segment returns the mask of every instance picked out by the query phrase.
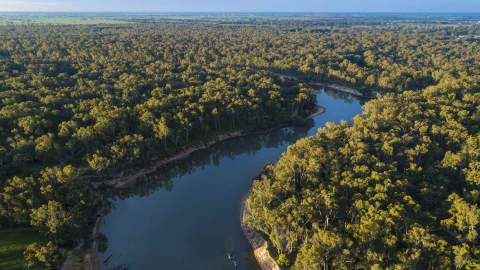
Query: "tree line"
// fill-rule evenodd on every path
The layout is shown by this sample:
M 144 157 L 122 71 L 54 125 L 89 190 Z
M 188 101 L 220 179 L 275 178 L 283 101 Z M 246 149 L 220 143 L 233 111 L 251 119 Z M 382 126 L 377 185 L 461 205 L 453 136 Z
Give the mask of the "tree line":
M 428 86 L 458 78 L 478 75 L 479 43 L 469 40 L 458 40 L 456 36 L 477 31 L 477 26 L 443 27 L 397 26 L 369 27 L 331 27 L 325 31 L 299 30 L 291 31 L 296 22 L 283 22 L 278 24 L 252 25 L 223 25 L 192 23 L 173 23 L 89 26 L 1 26 L 0 48 L 0 226 L 32 226 L 49 237 L 50 241 L 46 246 L 33 246 L 28 253 L 29 262 L 53 265 L 61 260 L 56 251 L 74 246 L 88 233 L 95 219 L 95 212 L 107 202 L 109 192 L 96 188 L 99 180 L 124 170 L 130 170 L 150 160 L 169 156 L 187 147 L 232 130 L 246 130 L 270 127 L 293 120 L 292 116 L 304 117 L 315 109 L 315 93 L 307 84 L 289 80 L 277 74 L 282 73 L 322 82 L 335 82 L 356 87 L 364 94 L 420 90 Z
M 480 269 L 480 90 L 478 76 L 442 81 L 421 91 L 386 95 L 365 105 L 364 112 L 351 123 L 329 124 L 312 137 L 298 141 L 285 152 L 278 163 L 268 165 L 254 183 L 252 192 L 246 203 L 251 211 L 246 219 L 250 225 L 267 236 L 276 250 L 279 264 L 297 269 Z

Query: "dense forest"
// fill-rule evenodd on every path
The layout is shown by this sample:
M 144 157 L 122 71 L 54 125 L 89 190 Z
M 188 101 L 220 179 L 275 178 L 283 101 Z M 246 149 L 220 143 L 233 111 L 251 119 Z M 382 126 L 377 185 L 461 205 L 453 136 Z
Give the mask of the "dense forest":
M 301 140 L 289 148 L 276 165 L 268 165 L 255 182 L 252 193 L 247 202 L 251 210 L 247 221 L 255 228 L 268 236 L 279 255 L 280 261 L 285 265 L 291 263 L 294 269 L 384 269 L 480 269 L 480 98 L 479 77 L 470 77 L 454 81 L 443 81 L 420 92 L 407 91 L 401 94 L 388 94 L 365 105 L 364 112 L 355 118 L 353 123 L 329 124 L 313 137 Z
M 28 264 L 52 268 L 62 260 L 59 251 L 74 247 L 90 232 L 99 209 L 109 202 L 102 181 L 130 171 L 149 161 L 167 157 L 190 146 L 232 130 L 255 130 L 280 125 L 308 115 L 315 110 L 315 95 L 308 82 L 332 82 L 355 87 L 365 95 L 408 92 L 388 95 L 367 105 L 365 114 L 357 118 L 354 125 L 328 126 L 314 138 L 300 142 L 289 150 L 276 167 L 268 166 L 249 200 L 252 210 L 250 222 L 270 238 L 281 255 L 300 269 L 310 269 L 314 265 L 342 266 L 350 259 L 371 265 L 390 266 L 413 261 L 418 265 L 452 265 L 454 255 L 457 268 L 473 267 L 478 256 L 478 184 L 478 95 L 474 90 L 479 77 L 480 44 L 475 40 L 461 37 L 477 33 L 478 26 L 423 27 L 418 25 L 403 25 L 312 28 L 303 31 L 284 21 L 278 25 L 226 25 L 191 23 L 170 23 L 81 26 L 1 26 L 0 31 L 0 227 L 30 226 L 47 237 L 48 243 L 31 245 L 25 252 Z M 426 241 L 410 243 L 419 239 L 416 235 L 423 235 Z M 283 75 L 295 76 L 302 80 L 292 80 Z
M 275 249 L 279 264 L 298 269 L 480 269 L 480 88 L 478 75 L 454 79 L 444 79 L 422 91 L 388 94 L 366 104 L 363 113 L 355 118 L 353 123 L 329 124 L 313 137 L 300 140 L 288 149 L 276 165 L 267 165 L 255 182 L 247 203 L 250 212 L 246 219 L 251 226 L 268 237 Z

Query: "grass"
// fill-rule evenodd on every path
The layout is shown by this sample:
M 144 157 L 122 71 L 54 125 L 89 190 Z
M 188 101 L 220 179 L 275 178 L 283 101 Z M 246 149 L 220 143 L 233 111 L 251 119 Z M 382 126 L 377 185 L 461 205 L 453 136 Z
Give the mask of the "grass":
M 24 265 L 24 261 L 23 252 L 27 245 L 36 242 L 43 242 L 46 240 L 40 234 L 30 229 L 25 228 L 21 229 L 12 229 L 0 230 L 0 269 L 5 270 L 20 270 L 25 269 Z

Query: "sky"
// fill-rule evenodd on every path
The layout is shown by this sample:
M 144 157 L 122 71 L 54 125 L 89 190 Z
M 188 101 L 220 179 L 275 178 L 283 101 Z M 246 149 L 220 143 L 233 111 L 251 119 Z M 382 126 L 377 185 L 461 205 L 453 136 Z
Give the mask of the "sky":
M 92 11 L 157 12 L 278 12 L 403 12 L 480 12 L 480 0 L 0 0 L 0 11 Z

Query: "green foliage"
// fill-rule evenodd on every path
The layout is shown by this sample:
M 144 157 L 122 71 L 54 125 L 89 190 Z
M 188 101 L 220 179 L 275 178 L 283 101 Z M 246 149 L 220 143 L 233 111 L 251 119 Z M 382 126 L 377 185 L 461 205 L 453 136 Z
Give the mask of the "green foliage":
M 374 268 L 388 267 L 451 266 L 475 268 L 478 255 L 478 228 L 479 176 L 478 95 L 473 89 L 480 73 L 480 43 L 456 38 L 459 34 L 477 32 L 478 26 L 449 26 L 389 25 L 370 27 L 332 27 L 294 20 L 255 25 L 147 23 L 114 26 L 83 26 L 75 19 L 70 26 L 46 25 L 60 19 L 34 18 L 27 23 L 39 22 L 45 25 L 1 26 L 0 42 L 0 225 L 30 225 L 43 232 L 51 242 L 46 247 L 32 246 L 27 253 L 30 262 L 52 267 L 59 258 L 54 250 L 72 246 L 89 232 L 98 210 L 110 193 L 96 189 L 98 181 L 128 170 L 132 171 L 151 159 L 167 157 L 195 143 L 207 141 L 224 132 L 272 127 L 309 115 L 316 108 L 313 88 L 301 81 L 332 82 L 354 86 L 365 95 L 413 90 L 400 95 L 388 95 L 366 106 L 366 112 L 352 124 L 329 125 L 314 138 L 300 141 L 285 154 L 279 164 L 267 166 L 249 201 L 254 209 L 249 220 L 254 227 L 269 236 L 276 249 L 287 258 L 301 257 L 291 264 L 300 269 L 332 266 L 341 269 L 350 258 Z M 94 24 L 104 23 L 91 18 Z
M 227 37 L 221 38 L 213 28 L 192 25 L 183 27 L 179 32 L 176 26 L 166 25 L 161 26 L 143 25 L 120 27 L 80 26 L 31 26 L 1 27 L 5 31 L 0 40 L 0 226 L 31 226 L 45 235 L 51 242 L 50 246 L 32 246 L 27 253 L 29 261 L 51 267 L 58 258 L 52 255 L 53 249 L 71 248 L 88 235 L 94 223 L 98 209 L 107 201 L 107 194 L 95 189 L 96 181 L 143 164 L 153 158 L 163 158 L 182 150 L 190 144 L 205 141 L 224 132 L 265 128 L 292 121 L 295 117 L 309 115 L 315 108 L 314 93 L 310 87 L 298 82 L 281 78 L 265 70 L 252 68 L 237 57 L 232 59 L 232 49 L 225 45 Z M 234 40 L 240 41 L 248 35 L 237 37 L 234 29 L 226 28 L 220 31 Z M 254 57 L 248 52 L 244 52 L 242 56 Z M 203 42 L 211 44 L 206 47 Z
M 46 245 L 40 245 L 36 243 L 29 245 L 24 252 L 25 260 L 26 267 L 29 269 L 37 266 L 47 270 L 51 270 L 56 269 L 57 264 L 60 262 L 61 258 L 60 250 L 58 248 L 54 243 L 49 241 Z
M 277 264 L 278 262 L 279 266 L 286 267 L 288 267 L 290 264 L 289 260 L 285 254 L 280 254 L 277 259 Z
M 40 243 L 44 243 L 45 239 L 38 233 L 30 229 L 24 229 L 20 228 L 18 229 L 6 229 L 0 230 L 0 269 L 5 270 L 20 270 L 25 269 L 24 258 L 23 253 L 27 246 L 35 242 Z
M 480 214 L 476 168 L 480 155 L 480 97 L 478 77 L 468 77 L 457 80 L 443 80 L 437 85 L 420 92 L 405 92 L 401 94 L 388 94 L 365 105 L 363 113 L 355 118 L 353 123 L 329 124 L 313 137 L 299 141 L 288 149 L 277 164 L 266 166 L 263 173 L 254 183 L 252 192 L 247 201 L 251 210 L 247 220 L 253 227 L 267 235 L 278 252 L 296 258 L 293 269 L 348 269 L 361 266 L 367 269 L 478 269 L 480 265 Z
M 62 168 L 56 167 L 44 169 L 39 175 L 26 177 L 22 178 L 18 177 L 14 177 L 8 180 L 0 197 L 4 209 L 2 214 L 19 224 L 31 225 L 44 233 L 52 239 L 59 243 L 67 244 L 75 241 L 80 237 L 86 234 L 96 211 L 100 205 L 100 199 L 98 195 L 92 188 L 89 183 L 79 176 L 79 171 L 70 164 Z
M 60 233 L 65 230 L 65 227 L 69 226 L 72 218 L 70 214 L 66 212 L 66 211 L 61 204 L 55 201 L 48 201 L 48 203 L 43 205 L 38 208 L 31 211 L 31 222 L 32 226 L 40 228 L 43 231 L 49 234 L 56 234 Z

